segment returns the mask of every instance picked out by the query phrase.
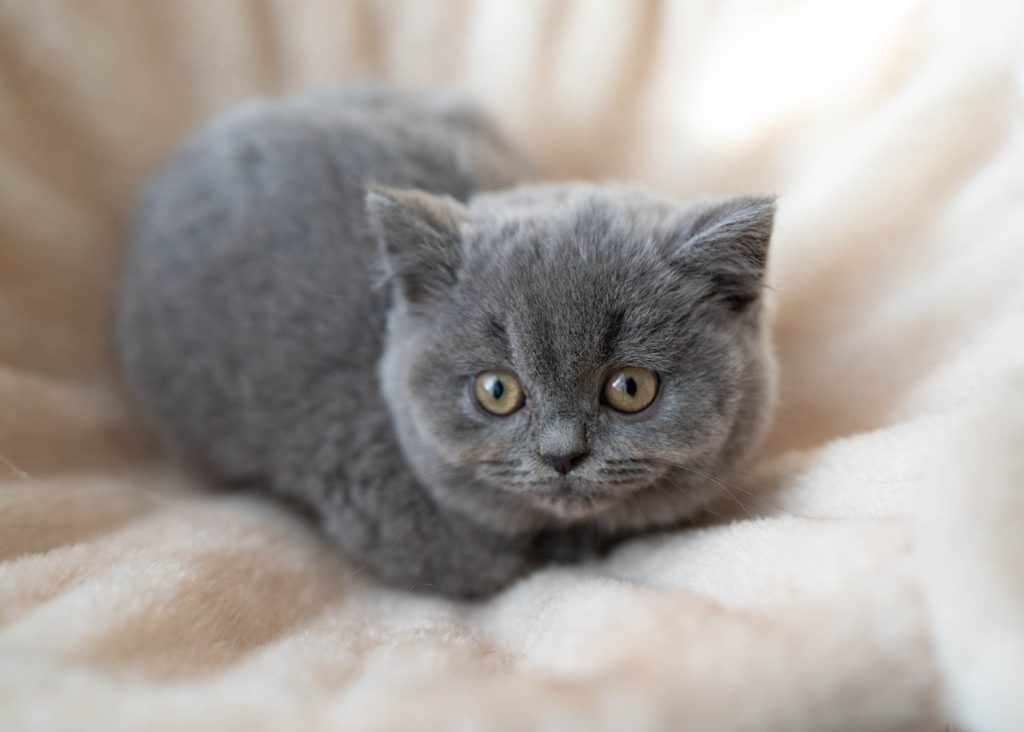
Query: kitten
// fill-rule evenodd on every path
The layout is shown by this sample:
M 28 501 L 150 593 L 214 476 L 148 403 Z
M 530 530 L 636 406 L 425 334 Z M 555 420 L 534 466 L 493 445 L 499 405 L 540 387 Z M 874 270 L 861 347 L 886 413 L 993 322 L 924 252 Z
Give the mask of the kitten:
M 577 183 L 520 185 L 529 169 L 477 112 L 437 99 L 364 89 L 274 102 L 252 102 L 215 120 L 188 140 L 143 195 L 119 301 L 117 343 L 125 381 L 140 410 L 173 446 L 219 481 L 263 488 L 308 506 L 344 552 L 388 582 L 472 598 L 494 592 L 548 558 L 563 557 L 640 530 L 678 525 L 719 495 L 718 481 L 752 451 L 767 420 L 773 385 L 761 294 L 774 208 L 771 199 L 747 198 L 682 207 L 634 188 Z

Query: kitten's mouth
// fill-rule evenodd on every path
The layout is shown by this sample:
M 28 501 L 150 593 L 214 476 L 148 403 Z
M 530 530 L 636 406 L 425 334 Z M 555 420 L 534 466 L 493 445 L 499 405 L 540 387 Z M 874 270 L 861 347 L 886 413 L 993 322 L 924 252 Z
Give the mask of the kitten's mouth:
M 664 471 L 647 461 L 633 460 L 620 460 L 606 463 L 590 475 L 580 471 L 567 475 L 537 477 L 507 463 L 496 461 L 487 465 L 482 476 L 497 487 L 524 497 L 540 509 L 563 518 L 582 519 L 607 510 L 616 504 L 628 501 L 633 494 L 650 486 Z
M 637 482 L 629 485 L 564 477 L 536 483 L 528 491 L 529 498 L 541 508 L 564 518 L 584 518 L 602 512 L 617 503 L 629 500 L 629 495 L 634 491 L 643 487 L 650 481 Z

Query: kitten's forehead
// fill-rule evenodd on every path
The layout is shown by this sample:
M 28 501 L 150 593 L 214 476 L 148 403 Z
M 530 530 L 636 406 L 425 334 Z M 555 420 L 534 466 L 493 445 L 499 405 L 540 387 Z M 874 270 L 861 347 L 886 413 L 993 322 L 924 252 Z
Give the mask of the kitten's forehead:
M 613 364 L 626 362 L 657 368 L 665 358 L 672 324 L 672 294 L 666 267 L 654 249 L 649 232 L 639 232 L 627 222 L 596 212 L 568 210 L 559 215 L 532 218 L 504 227 L 479 243 L 471 270 L 469 300 L 482 312 L 477 324 L 483 338 L 501 344 L 516 366 L 547 382 L 587 381 Z

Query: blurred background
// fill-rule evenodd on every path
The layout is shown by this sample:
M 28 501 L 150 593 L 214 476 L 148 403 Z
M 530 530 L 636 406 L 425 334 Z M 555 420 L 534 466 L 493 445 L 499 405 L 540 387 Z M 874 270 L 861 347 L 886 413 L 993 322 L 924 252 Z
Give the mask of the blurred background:
M 795 153 L 811 157 L 822 135 L 853 118 L 904 83 L 923 55 L 969 31 L 960 25 L 945 35 L 941 4 L 916 1 L 698 0 L 617 2 L 613 0 L 427 0 L 366 0 L 279 2 L 268 0 L 183 1 L 170 3 L 100 0 L 30 3 L 0 2 L 0 46 L 3 50 L 3 93 L 8 99 L 1 123 L 7 145 L 31 150 L 34 140 L 50 140 L 48 154 L 61 160 L 70 183 L 75 162 L 87 169 L 94 189 L 118 186 L 117 172 L 126 167 L 135 174 L 198 120 L 251 95 L 284 93 L 366 79 L 386 80 L 411 89 L 453 88 L 464 90 L 490 109 L 514 136 L 559 175 L 638 177 L 685 194 L 777 185 Z M 82 140 L 89 142 L 93 158 L 83 160 Z

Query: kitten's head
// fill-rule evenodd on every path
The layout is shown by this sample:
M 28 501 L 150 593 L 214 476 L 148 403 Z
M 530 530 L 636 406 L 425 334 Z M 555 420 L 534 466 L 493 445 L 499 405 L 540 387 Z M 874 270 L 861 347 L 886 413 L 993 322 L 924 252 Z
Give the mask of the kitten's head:
M 567 521 L 612 512 L 657 492 L 662 523 L 689 514 L 715 492 L 706 481 L 686 477 L 723 469 L 749 451 L 760 433 L 771 401 L 770 360 L 765 344 L 761 292 L 774 209 L 772 199 L 744 198 L 683 208 L 631 188 L 566 184 L 528 187 L 474 197 L 468 204 L 416 191 L 376 190 L 367 195 L 370 220 L 380 241 L 394 295 L 381 383 L 407 455 L 421 479 L 439 498 L 473 509 L 514 499 L 544 513 Z

